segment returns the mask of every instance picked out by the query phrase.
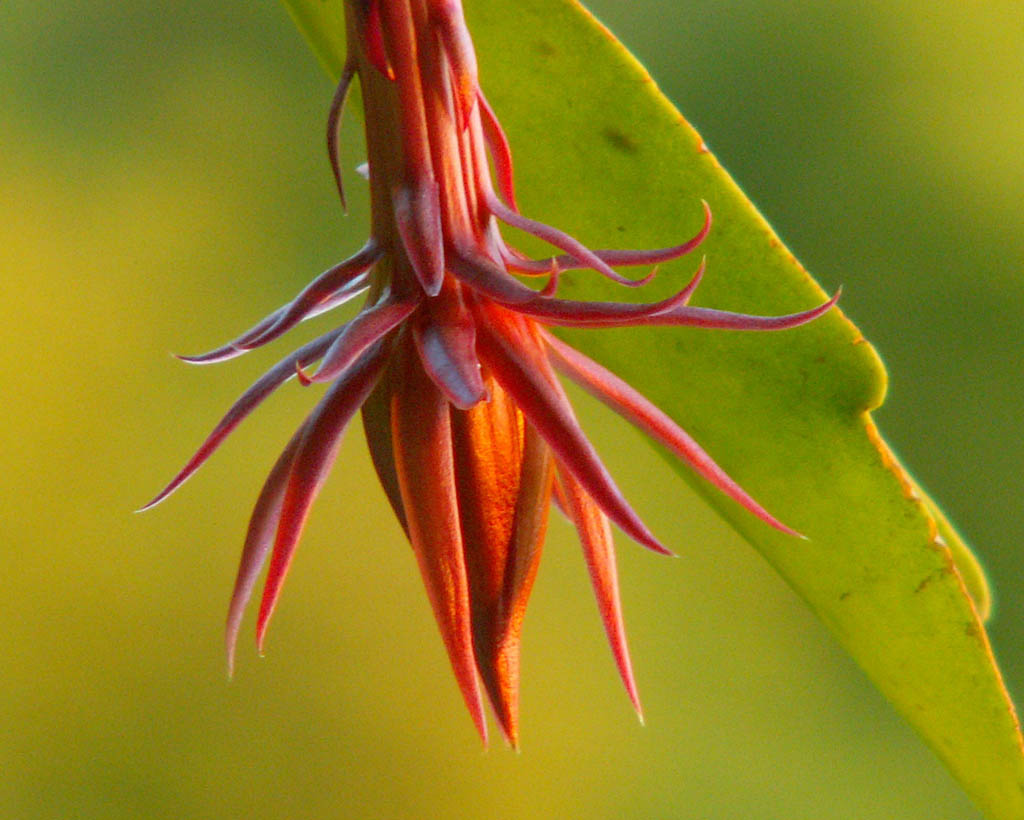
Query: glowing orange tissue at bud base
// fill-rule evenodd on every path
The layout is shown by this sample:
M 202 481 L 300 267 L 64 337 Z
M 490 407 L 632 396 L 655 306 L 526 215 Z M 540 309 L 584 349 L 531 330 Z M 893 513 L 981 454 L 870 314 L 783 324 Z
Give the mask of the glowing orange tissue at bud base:
M 576 526 L 609 642 L 629 696 L 639 712 L 620 608 L 610 522 L 645 547 L 668 554 L 626 501 L 579 425 L 558 376 L 574 381 L 691 465 L 694 470 L 767 524 L 795 536 L 734 482 L 673 420 L 614 374 L 551 335 L 548 328 L 677 325 L 748 331 L 788 329 L 812 320 L 829 310 L 836 298 L 805 312 L 775 317 L 753 316 L 688 305 L 705 265 L 669 299 L 643 304 L 558 299 L 559 275 L 568 269 L 587 269 L 627 287 L 642 286 L 652 278 L 628 279 L 614 268 L 654 265 L 694 252 L 711 230 L 711 211 L 705 202 L 702 229 L 680 245 L 654 250 L 591 250 L 560 230 L 527 218 L 517 209 L 509 144 L 479 85 L 475 53 L 458 0 L 347 0 L 349 56 L 328 117 L 328 153 L 341 192 L 337 127 L 349 85 L 357 76 L 362 87 L 372 207 L 371 239 L 355 255 L 324 272 L 289 302 L 226 346 L 183 360 L 200 365 L 233 359 L 280 336 L 297 324 L 365 293 L 365 306 L 355 318 L 289 354 L 242 395 L 174 480 L 147 507 L 160 502 L 184 482 L 263 399 L 294 376 L 304 385 L 325 381 L 331 385 L 275 463 L 252 514 L 228 616 L 226 639 L 230 665 L 243 613 L 269 555 L 257 630 L 260 646 L 308 513 L 335 458 L 342 433 L 358 409 L 380 481 L 413 548 L 463 698 L 480 733 L 487 737 L 482 692 L 486 691 L 506 739 L 517 744 L 520 631 L 536 572 L 552 499 Z M 532 260 L 502 239 L 502 223 L 534 235 L 556 249 L 550 258 Z M 540 278 L 539 287 L 528 287 L 518 276 Z

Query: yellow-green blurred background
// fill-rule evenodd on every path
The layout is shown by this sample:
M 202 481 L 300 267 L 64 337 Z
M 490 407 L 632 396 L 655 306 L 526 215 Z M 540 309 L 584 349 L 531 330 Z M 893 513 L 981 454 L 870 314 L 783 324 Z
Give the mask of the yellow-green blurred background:
M 0 817 L 20 820 L 79 818 L 726 818 L 730 820 L 977 818 L 967 799 L 789 590 L 634 437 L 599 413 L 581 412 L 610 465 L 651 526 L 685 558 L 668 562 L 620 541 L 623 598 L 648 725 L 640 728 L 615 677 L 574 535 L 555 520 L 524 633 L 523 753 L 512 754 L 498 741 L 482 752 L 454 685 L 410 554 L 374 480 L 358 430 L 353 429 L 308 528 L 271 632 L 267 659 L 257 660 L 247 633 L 235 681 L 226 683 L 220 629 L 248 512 L 271 462 L 314 397 L 291 385 L 272 399 L 174 499 L 142 517 L 130 514 L 174 472 L 237 394 L 281 352 L 277 348 L 216 368 L 187 368 L 167 355 L 209 348 L 241 330 L 361 242 L 366 227 L 360 194 L 348 219 L 338 209 L 322 147 L 322 125 L 331 88 L 278 3 L 220 0 L 116 2 L 8 0 L 0 5 L 0 614 Z M 895 445 L 976 546 L 997 589 L 992 637 L 1013 693 L 1024 695 L 1024 486 L 1021 406 L 1024 398 L 1024 7 L 1016 0 L 978 4 L 677 0 L 595 0 L 593 6 L 636 51 L 804 262 L 829 289 L 844 283 L 844 307 L 888 360 L 893 385 L 879 420 Z

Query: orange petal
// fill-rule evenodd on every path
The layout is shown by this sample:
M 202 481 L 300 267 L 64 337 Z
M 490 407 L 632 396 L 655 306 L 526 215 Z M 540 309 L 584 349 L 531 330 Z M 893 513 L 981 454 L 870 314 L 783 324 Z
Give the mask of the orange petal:
M 474 644 L 478 668 L 506 738 L 516 747 L 518 739 L 519 650 L 522 620 L 538 566 L 547 519 L 552 482 L 552 461 L 549 448 L 522 416 L 508 394 L 491 381 L 492 400 L 465 412 L 451 411 L 458 496 L 471 601 Z
M 455 487 L 450 418 L 448 404 L 421 367 L 412 345 L 412 339 L 406 334 L 400 340 L 391 372 L 391 430 L 395 466 L 410 537 L 436 618 L 461 692 L 481 736 L 486 742 L 486 725 L 474 661 L 469 596 Z
M 511 394 L 527 419 L 536 427 L 561 463 L 583 484 L 587 492 L 610 518 L 635 540 L 661 554 L 671 554 L 657 540 L 627 502 L 579 425 L 568 399 L 553 372 L 534 323 L 498 306 L 480 302 L 480 320 L 478 324 L 478 351 L 482 363 L 493 372 L 498 383 Z

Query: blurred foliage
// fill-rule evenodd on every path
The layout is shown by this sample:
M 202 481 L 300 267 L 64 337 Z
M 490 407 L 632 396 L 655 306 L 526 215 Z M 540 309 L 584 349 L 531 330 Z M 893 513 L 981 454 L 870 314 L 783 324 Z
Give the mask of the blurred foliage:
M 311 521 L 263 662 L 242 651 L 236 681 L 226 684 L 219 633 L 248 511 L 273 457 L 315 397 L 296 388 L 274 398 L 175 499 L 143 517 L 129 514 L 170 475 L 275 350 L 214 369 L 189 369 L 168 359 L 168 350 L 202 350 L 235 333 L 362 241 L 366 220 L 357 195 L 349 218 L 340 217 L 322 147 L 322 124 L 331 89 L 277 3 L 31 3 L 13 0 L 0 9 L 0 297 L 3 314 L 0 527 L 8 629 L 0 646 L 0 815 L 6 817 L 383 818 L 454 817 L 975 818 L 966 798 L 776 576 L 654 456 L 638 458 L 632 433 L 597 410 L 581 414 L 624 488 L 654 529 L 686 557 L 670 564 L 621 543 L 623 595 L 648 725 L 638 728 L 613 671 L 572 532 L 555 522 L 524 635 L 523 754 L 480 750 L 462 710 L 408 549 L 372 476 L 359 435 L 350 435 Z M 803 262 L 827 286 L 844 283 L 844 307 L 887 358 L 891 395 L 879 415 L 891 439 L 984 557 L 998 597 L 991 633 L 1012 692 L 1024 693 L 1024 589 L 1021 404 L 1024 393 L 1024 212 L 1024 10 L 1009 0 L 965 10 L 927 3 L 602 1 L 591 4 L 641 57 Z

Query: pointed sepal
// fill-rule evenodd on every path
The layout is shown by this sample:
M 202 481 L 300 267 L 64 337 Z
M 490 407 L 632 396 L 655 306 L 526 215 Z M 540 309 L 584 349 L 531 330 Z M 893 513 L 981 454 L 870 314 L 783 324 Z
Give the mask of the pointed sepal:
M 458 684 L 475 725 L 485 742 L 488 735 L 474 657 L 469 596 L 455 483 L 451 429 L 448 404 L 421 367 L 408 335 L 403 335 L 391 375 L 391 416 L 394 462 L 411 541 L 436 619 Z

